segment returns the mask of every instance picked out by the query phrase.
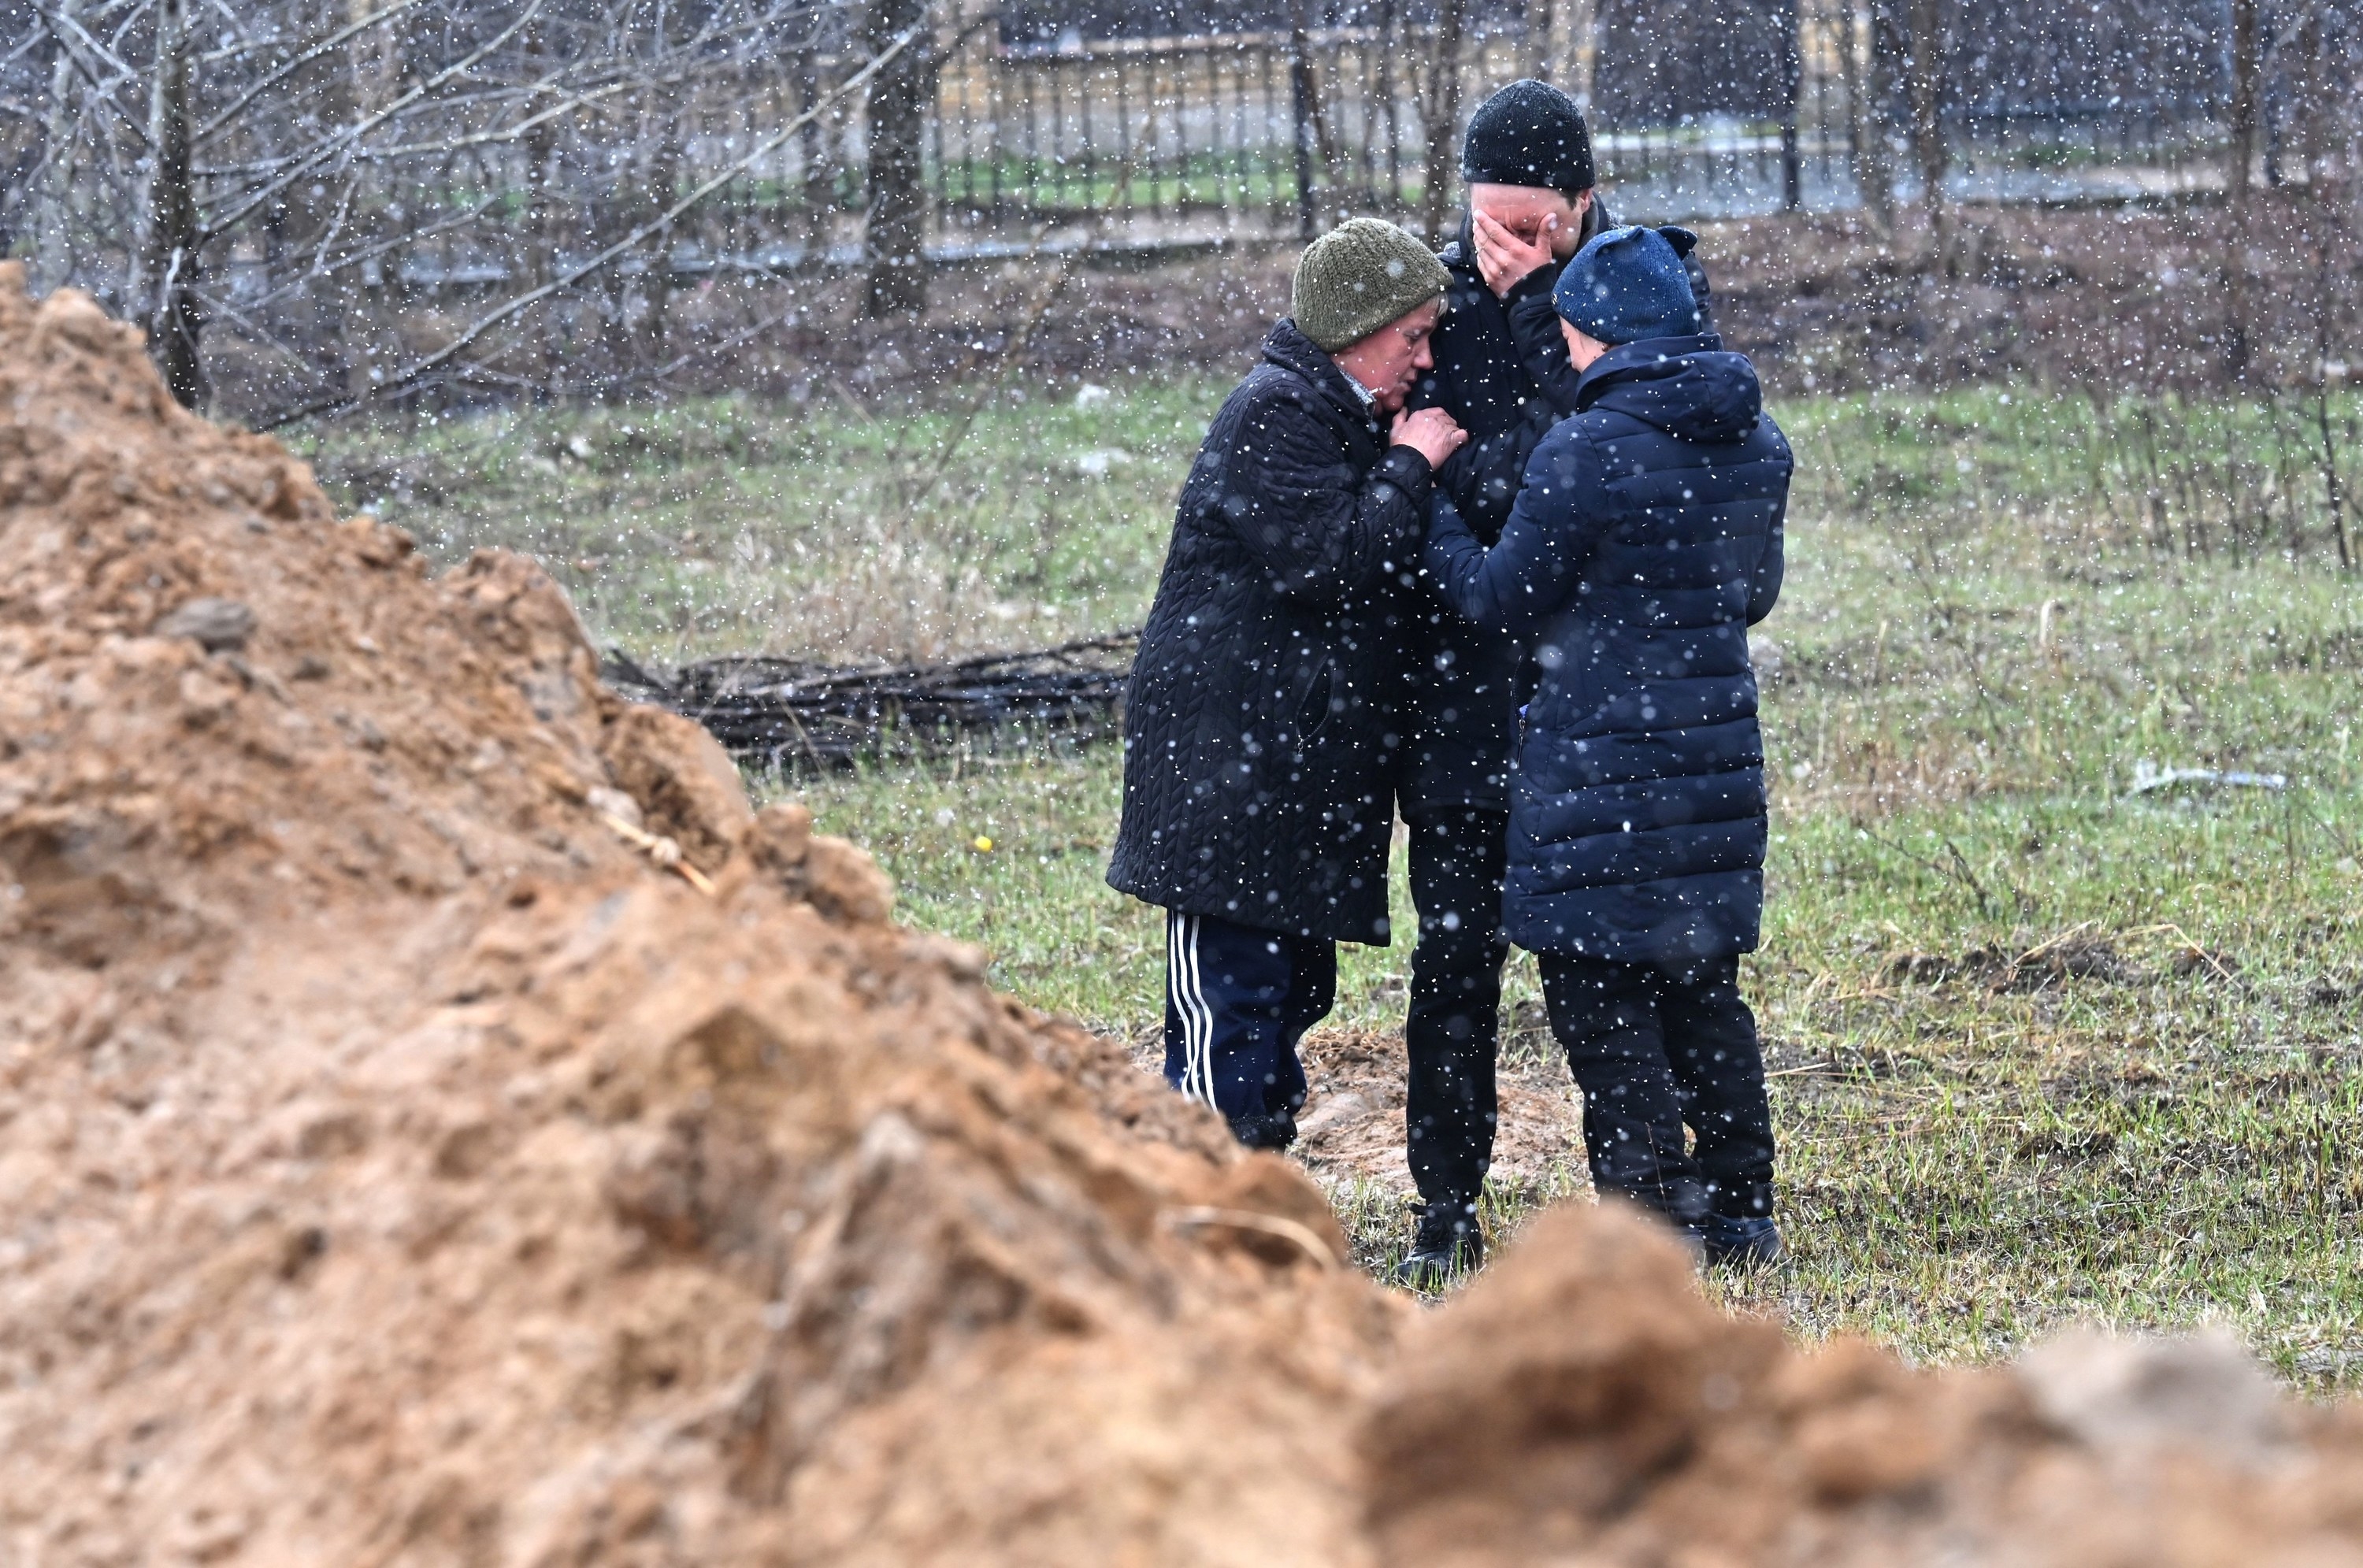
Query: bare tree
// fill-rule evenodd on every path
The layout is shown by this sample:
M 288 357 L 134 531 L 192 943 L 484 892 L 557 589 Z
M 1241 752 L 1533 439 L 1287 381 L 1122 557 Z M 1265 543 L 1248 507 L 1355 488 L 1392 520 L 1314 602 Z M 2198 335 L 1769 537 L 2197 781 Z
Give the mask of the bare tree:
M 1852 36 L 1847 61 L 1853 73 L 1848 82 L 1849 137 L 1864 207 L 1882 235 L 1892 235 L 1896 215 L 1895 133 L 1891 110 L 1897 100 L 1905 49 L 1896 0 L 1869 0 L 1860 10 L 1847 6 L 1847 26 Z
M 809 266 L 820 260 L 830 241 L 830 217 L 837 203 L 838 170 L 833 153 L 832 116 L 807 116 L 797 146 L 802 172 L 802 199 L 804 211 L 804 258 Z M 795 54 L 792 77 L 796 107 L 802 111 L 831 101 L 823 72 L 821 51 L 809 46 Z
M 1425 72 L 1414 72 L 1426 151 L 1425 174 L 1421 218 L 1423 231 L 1433 245 L 1444 244 L 1457 151 L 1462 94 L 1461 51 L 1470 0 L 1439 0 Z
M 1317 122 L 1319 97 L 1314 82 L 1310 43 L 1312 0 L 1294 0 L 1290 11 L 1288 58 L 1292 123 L 1291 148 L 1300 242 L 1311 243 L 1318 226 L 1314 174 L 1315 154 L 1326 151 L 1316 145 L 1322 138 Z
M 165 383 L 183 405 L 195 406 L 205 396 L 205 379 L 198 350 L 204 314 L 197 296 L 201 239 L 191 167 L 193 134 L 190 118 L 188 0 L 157 0 L 146 141 L 148 171 L 132 272 L 126 292 L 135 316 L 146 331 Z
M 0 50 L 0 105 L 22 105 L 13 125 L 38 127 L 23 176 L 0 192 L 0 222 L 29 238 L 41 286 L 80 283 L 140 323 L 174 395 L 195 404 L 213 384 L 234 388 L 238 411 L 261 423 L 445 388 L 620 389 L 676 363 L 675 282 L 684 275 L 727 285 L 707 294 L 709 318 L 766 281 L 773 253 L 721 197 L 756 180 L 793 191 L 814 171 L 797 138 L 891 66 L 918 59 L 919 28 L 847 27 L 848 0 L 482 0 L 465 6 L 376 0 L 0 0 L 28 18 L 28 38 Z M 882 221 L 904 226 L 889 254 L 915 257 L 919 209 L 884 205 Z M 881 95 L 919 124 L 925 87 L 907 79 Z M 774 134 L 712 135 L 704 127 L 733 116 L 789 128 Z M 809 60 L 831 85 L 798 94 L 794 70 Z M 917 130 L 910 129 L 907 190 L 917 182 Z
M 1800 0 L 1776 0 L 1775 12 L 1780 60 L 1780 83 L 1778 98 L 1784 210 L 1794 212 L 1803 207 L 1802 140 L 1800 120 L 1803 93 L 1803 19 Z
M 1949 170 L 1949 149 L 1943 123 L 1946 82 L 1946 0 L 1908 0 L 1910 20 L 1905 80 L 1911 119 L 1912 139 L 1923 207 L 1932 229 L 1935 254 L 1945 253 L 1945 184 Z
M 927 290 L 926 261 L 924 249 L 926 205 L 922 167 L 923 85 L 927 80 L 925 47 L 907 49 L 870 81 L 867 99 L 869 206 L 865 231 L 868 271 L 867 314 L 874 317 L 925 310 Z M 873 52 L 883 53 L 898 37 L 916 36 L 926 25 L 926 0 L 874 0 L 865 41 Z
M 68 193 L 74 176 L 74 123 L 80 84 L 72 57 L 52 34 L 46 40 L 50 59 L 40 148 L 30 163 L 32 195 L 25 228 L 31 240 L 30 279 L 35 291 L 45 293 L 61 282 L 70 245 L 67 236 Z M 70 28 L 77 25 L 82 0 L 55 0 L 59 26 Z
M 1567 25 L 1570 42 L 1568 60 L 1570 72 L 1567 88 L 1579 103 L 1589 106 L 1592 101 L 1597 61 L 1596 35 L 1598 16 L 1597 0 L 1567 0 Z
M 1556 79 L 1557 63 L 1553 35 L 1557 18 L 1557 0 L 1525 0 L 1525 45 L 1522 60 L 1523 73 L 1527 77 L 1548 82 Z
M 2226 180 L 2230 220 L 2224 247 L 2227 328 L 2225 347 L 2226 370 L 2235 381 L 2247 380 L 2253 354 L 2249 332 L 2248 269 L 2244 256 L 2251 227 L 2253 170 L 2259 147 L 2263 94 L 2265 39 L 2262 0 L 2230 0 L 2231 83 Z

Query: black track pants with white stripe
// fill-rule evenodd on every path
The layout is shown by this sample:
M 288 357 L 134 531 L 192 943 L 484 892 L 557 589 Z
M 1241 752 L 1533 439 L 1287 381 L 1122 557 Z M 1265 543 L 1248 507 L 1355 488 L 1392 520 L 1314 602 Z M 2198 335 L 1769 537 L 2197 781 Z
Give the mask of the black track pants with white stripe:
M 1335 1000 L 1336 945 L 1330 941 L 1257 929 L 1215 917 L 1169 911 L 1164 1076 L 1177 1089 L 1215 1108 L 1229 1121 L 1294 1111 L 1304 1101 L 1305 1079 L 1295 1048 L 1305 1031 L 1328 1013 Z

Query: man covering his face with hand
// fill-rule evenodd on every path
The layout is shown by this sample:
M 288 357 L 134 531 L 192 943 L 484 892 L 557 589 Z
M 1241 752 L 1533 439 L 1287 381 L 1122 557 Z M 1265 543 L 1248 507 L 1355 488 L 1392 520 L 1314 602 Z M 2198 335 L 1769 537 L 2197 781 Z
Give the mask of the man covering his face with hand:
M 1397 805 L 1410 830 L 1410 883 L 1419 919 L 1408 1017 L 1407 1157 L 1425 1206 L 1419 1231 L 1402 1271 L 1404 1284 L 1432 1286 L 1481 1260 L 1476 1203 L 1492 1152 L 1496 1110 L 1494 1070 L 1502 966 L 1508 953 L 1501 919 L 1510 755 L 1521 653 L 1507 637 L 1471 625 L 1431 595 L 1414 606 L 1405 745 L 1398 751 Z M 1551 297 L 1566 260 L 1608 224 L 1598 195 L 1589 131 L 1574 101 L 1548 83 L 1522 80 L 1500 90 L 1475 111 L 1463 149 L 1470 212 L 1460 234 L 1440 255 L 1450 275 L 1449 309 L 1435 338 L 1435 369 L 1414 389 L 1410 405 L 1448 411 L 1470 436 L 1437 476 L 1437 487 L 1483 543 L 1492 543 L 1507 517 L 1528 458 L 1555 421 L 1572 412 L 1576 380 Z M 1683 259 L 1704 329 L 1706 279 L 1686 254 Z

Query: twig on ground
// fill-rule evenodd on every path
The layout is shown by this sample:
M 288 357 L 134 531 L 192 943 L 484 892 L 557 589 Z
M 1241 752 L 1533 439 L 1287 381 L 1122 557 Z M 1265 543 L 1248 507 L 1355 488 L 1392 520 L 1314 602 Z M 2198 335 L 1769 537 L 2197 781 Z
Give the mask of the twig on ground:
M 602 812 L 601 819 L 618 837 L 645 852 L 656 865 L 675 871 L 703 894 L 713 896 L 716 890 L 713 881 L 684 858 L 677 842 L 671 838 L 650 834 L 617 816 Z

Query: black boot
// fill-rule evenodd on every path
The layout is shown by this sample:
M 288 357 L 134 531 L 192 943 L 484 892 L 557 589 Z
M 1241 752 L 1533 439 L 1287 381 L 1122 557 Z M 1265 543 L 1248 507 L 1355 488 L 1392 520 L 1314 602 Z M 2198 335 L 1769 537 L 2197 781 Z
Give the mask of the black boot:
M 1396 1271 L 1398 1283 L 1410 1289 L 1426 1292 L 1438 1291 L 1481 1266 L 1485 1244 L 1473 1201 L 1433 1201 L 1425 1206 L 1411 1249 Z
M 1773 1265 L 1785 1257 L 1785 1247 L 1775 1222 L 1768 1216 L 1737 1218 L 1711 1213 L 1703 1221 L 1701 1230 L 1704 1264 L 1710 1267 L 1721 1267 L 1741 1272 Z
M 1279 1110 L 1228 1119 L 1229 1129 L 1240 1143 L 1251 1149 L 1284 1152 L 1295 1141 L 1297 1131 L 1293 1116 L 1289 1110 Z

